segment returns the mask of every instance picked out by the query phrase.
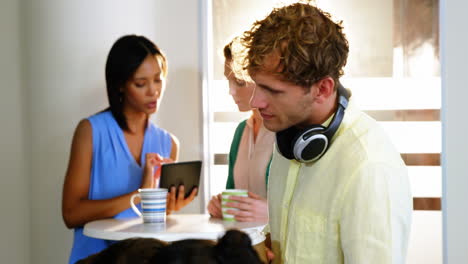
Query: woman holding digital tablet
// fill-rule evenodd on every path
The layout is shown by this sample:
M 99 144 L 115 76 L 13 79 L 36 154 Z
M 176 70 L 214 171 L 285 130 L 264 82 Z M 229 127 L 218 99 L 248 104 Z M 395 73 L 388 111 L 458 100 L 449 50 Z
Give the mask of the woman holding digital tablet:
M 257 110 L 250 107 L 250 102 L 255 86 L 253 82 L 243 70 L 236 63 L 243 48 L 239 42 L 237 37 L 224 47 L 225 65 L 224 75 L 229 82 L 229 91 L 240 112 L 252 111 L 250 118 L 241 122 L 236 129 L 231 145 L 229 156 L 229 171 L 226 189 L 244 189 L 248 190 L 248 197 L 233 197 L 234 202 L 228 203 L 226 206 L 241 209 L 238 211 L 231 211 L 237 221 L 252 222 L 266 222 L 268 219 L 268 213 L 266 197 L 267 193 L 267 188 L 268 170 L 271 158 L 275 137 L 274 133 L 267 130 L 263 125 L 263 120 L 260 114 Z M 213 196 L 208 205 L 208 210 L 211 216 L 218 218 L 222 218 L 221 201 L 221 194 Z
M 69 263 L 74 263 L 78 260 L 100 251 L 110 245 L 109 241 L 91 238 L 83 235 L 83 225 L 91 221 L 106 218 L 137 217 L 130 207 L 130 198 L 140 188 L 154 188 L 159 173 L 155 173 L 155 167 L 163 163 L 177 160 L 179 148 L 177 138 L 149 121 L 149 116 L 157 111 L 164 92 L 167 73 L 167 60 L 158 47 L 146 38 L 141 36 L 129 35 L 116 40 L 108 55 L 105 70 L 109 108 L 81 121 L 76 128 L 71 147 L 70 158 L 63 187 L 62 210 L 63 219 L 68 228 L 74 228 L 74 241 Z M 182 185 L 177 192 L 183 195 L 176 195 L 175 187 L 169 191 L 167 203 L 167 212 L 178 210 L 193 200 L 196 194 L 196 189 L 185 199 Z

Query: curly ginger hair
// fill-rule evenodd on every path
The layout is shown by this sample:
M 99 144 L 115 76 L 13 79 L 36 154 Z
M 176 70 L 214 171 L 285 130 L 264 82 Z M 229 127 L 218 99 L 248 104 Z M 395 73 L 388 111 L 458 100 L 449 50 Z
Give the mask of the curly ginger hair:
M 241 42 L 248 51 L 246 56 L 240 62 L 250 75 L 254 75 L 258 71 L 267 69 L 268 57 L 274 54 L 279 54 L 279 62 L 274 72 L 280 75 L 282 79 L 304 87 L 309 88 L 316 82 L 325 77 L 329 76 L 333 78 L 337 86 L 339 79 L 343 74 L 343 68 L 346 64 L 349 51 L 348 42 L 343 32 L 342 22 L 334 23 L 329 14 L 308 3 L 296 3 L 291 5 L 275 9 L 265 18 L 254 23 L 251 30 L 244 32 Z

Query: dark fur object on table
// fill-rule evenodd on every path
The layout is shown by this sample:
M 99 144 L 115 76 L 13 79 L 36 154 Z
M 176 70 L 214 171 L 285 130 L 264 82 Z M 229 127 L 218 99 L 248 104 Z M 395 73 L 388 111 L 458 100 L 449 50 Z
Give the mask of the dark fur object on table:
M 216 242 L 210 240 L 188 239 L 173 242 L 169 244 L 160 240 L 149 238 L 133 238 L 120 241 L 113 244 L 106 249 L 96 254 L 77 262 L 77 264 L 158 264 L 193 264 L 197 263 L 210 264 L 260 264 L 262 263 L 256 251 L 252 246 L 249 236 L 242 232 L 237 230 L 228 230 L 225 235 Z
M 76 264 L 107 264 L 111 263 L 120 264 L 128 264 L 132 263 L 145 264 L 150 263 L 149 260 L 162 248 L 168 245 L 166 242 L 151 238 L 130 238 L 115 243 L 111 245 L 106 249 L 98 253 L 76 262 Z

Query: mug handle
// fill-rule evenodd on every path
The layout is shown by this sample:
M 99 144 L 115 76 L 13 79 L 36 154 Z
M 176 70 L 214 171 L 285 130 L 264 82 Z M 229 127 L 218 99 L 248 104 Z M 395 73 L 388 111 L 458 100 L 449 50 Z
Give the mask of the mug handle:
M 142 217 L 142 215 L 138 208 L 135 206 L 134 202 L 134 198 L 135 198 L 139 196 L 141 197 L 140 193 L 135 193 L 137 194 L 133 194 L 130 199 L 130 204 L 133 210 L 138 216 Z

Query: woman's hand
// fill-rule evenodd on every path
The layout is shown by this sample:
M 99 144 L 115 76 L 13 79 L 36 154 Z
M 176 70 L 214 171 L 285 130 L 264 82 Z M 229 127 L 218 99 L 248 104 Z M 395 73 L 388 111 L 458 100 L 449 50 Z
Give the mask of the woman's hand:
M 175 162 L 171 159 L 163 158 L 159 154 L 155 153 L 146 153 L 146 161 L 144 169 L 143 178 L 141 188 L 157 188 L 157 180 L 159 179 L 161 170 L 161 165 L 165 163 L 170 163 Z M 186 199 L 184 196 L 184 187 L 185 186 L 181 185 L 177 192 L 176 187 L 171 187 L 168 193 L 167 198 L 167 202 L 166 213 L 169 214 L 173 211 L 178 211 L 194 200 L 194 199 L 197 194 L 198 188 L 194 188 L 190 194 Z M 156 165 L 159 167 L 155 170 Z
M 171 187 L 169 192 L 167 196 L 167 199 L 166 214 L 170 214 L 173 211 L 178 211 L 184 207 L 192 201 L 193 201 L 198 191 L 198 188 L 194 188 L 190 194 L 187 198 L 184 197 L 185 192 L 185 188 L 184 185 L 180 185 L 177 193 L 176 188 L 175 186 Z
M 209 203 L 207 208 L 209 213 L 212 217 L 218 218 L 222 218 L 222 211 L 221 206 L 222 194 L 218 194 L 218 195 L 212 197 L 212 198 Z
M 171 159 L 164 158 L 159 155 L 160 154 L 154 153 L 147 153 L 146 156 L 146 160 L 144 168 L 143 177 L 142 181 L 141 188 L 157 188 L 156 183 L 160 176 L 161 165 L 165 163 L 171 163 L 174 161 Z M 158 166 L 157 170 L 155 170 L 156 165 L 157 166 Z
M 226 203 L 226 206 L 236 208 L 240 210 L 227 210 L 227 213 L 233 214 L 237 221 L 244 222 L 268 222 L 268 207 L 266 199 L 251 192 L 248 192 L 248 197 L 234 196 L 230 196 L 229 199 L 235 201 Z

